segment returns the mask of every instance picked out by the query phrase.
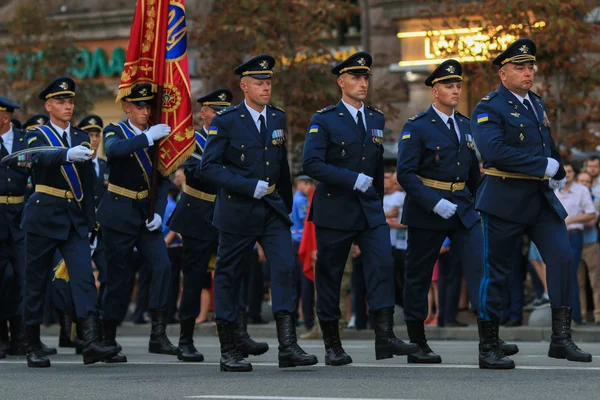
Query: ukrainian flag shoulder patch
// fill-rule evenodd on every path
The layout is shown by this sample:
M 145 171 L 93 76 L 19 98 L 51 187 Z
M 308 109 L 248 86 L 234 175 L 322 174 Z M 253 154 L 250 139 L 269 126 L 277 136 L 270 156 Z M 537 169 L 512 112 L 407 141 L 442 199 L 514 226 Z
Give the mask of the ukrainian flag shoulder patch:
M 37 137 L 35 136 L 33 136 L 29 138 L 28 141 L 28 145 L 32 145 L 30 144 L 37 140 Z
M 406 131 L 402 133 L 401 138 L 403 140 L 410 139 L 411 135 L 411 132 L 407 131 Z
M 309 128 L 309 133 L 318 133 L 318 129 L 319 127 L 318 125 L 314 125 Z
M 477 122 L 478 124 L 483 123 L 488 121 L 488 115 L 487 113 L 477 114 Z
M 212 125 L 209 129 L 209 130 L 208 134 L 211 135 L 217 135 L 218 130 L 217 127 L 213 126 Z

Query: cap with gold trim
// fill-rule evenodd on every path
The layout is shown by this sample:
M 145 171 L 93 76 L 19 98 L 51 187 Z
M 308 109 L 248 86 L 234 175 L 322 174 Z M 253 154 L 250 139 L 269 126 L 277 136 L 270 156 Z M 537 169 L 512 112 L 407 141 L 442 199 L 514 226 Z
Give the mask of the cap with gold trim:
M 61 99 L 73 97 L 75 96 L 76 92 L 75 93 L 76 87 L 75 83 L 72 78 L 65 76 L 55 78 L 55 79 L 48 84 L 38 95 L 39 99 L 43 100 L 47 100 L 52 98 L 57 99 Z
M 334 74 L 339 76 L 345 73 L 349 73 L 355 75 L 370 75 L 370 68 L 372 64 L 372 57 L 369 53 L 365 52 L 358 52 L 353 54 L 345 60 L 340 63 L 332 68 L 331 72 Z
M 530 38 L 520 38 L 508 46 L 506 50 L 500 54 L 493 60 L 493 64 L 501 67 L 508 63 L 519 64 L 536 61 L 536 45 Z
M 84 117 L 79 123 L 77 127 L 85 131 L 94 130 L 102 131 L 104 125 L 102 119 L 98 115 L 92 114 Z
M 136 85 L 131 89 L 131 93 L 123 98 L 123 100 L 134 104 L 134 105 L 141 106 L 152 105 L 155 95 L 152 91 L 152 85 L 149 83 L 141 83 Z
M 13 113 L 15 110 L 20 108 L 21 107 L 17 104 L 4 97 L 0 97 L 0 111 L 8 112 L 9 113 Z
M 458 61 L 451 59 L 444 61 L 439 65 L 435 69 L 425 80 L 425 85 L 433 87 L 437 83 L 447 83 L 458 82 L 463 80 L 462 75 L 462 66 Z
M 274 57 L 268 54 L 260 54 L 252 58 L 240 65 L 234 69 L 234 73 L 242 77 L 247 76 L 252 77 L 256 79 L 270 79 L 273 74 L 273 68 L 275 65 L 275 61 Z
M 33 129 L 41 125 L 45 124 L 49 121 L 49 117 L 43 114 L 36 114 L 27 119 L 22 125 L 22 129 L 28 130 Z
M 206 95 L 201 97 L 196 100 L 203 106 L 208 106 L 212 108 L 217 111 L 219 111 L 225 108 L 230 106 L 233 98 L 232 92 L 226 88 L 219 88 Z

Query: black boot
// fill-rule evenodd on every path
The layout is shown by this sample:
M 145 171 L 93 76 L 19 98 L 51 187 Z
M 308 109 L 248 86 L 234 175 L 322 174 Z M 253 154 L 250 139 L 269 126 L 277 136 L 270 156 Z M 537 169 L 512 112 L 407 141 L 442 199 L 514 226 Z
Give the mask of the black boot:
M 406 343 L 396 337 L 393 331 L 393 317 L 394 309 L 390 307 L 374 311 L 375 325 L 375 346 L 376 360 L 391 358 L 395 355 L 406 355 L 415 353 L 419 351 L 419 346 L 415 344 Z
M 204 361 L 204 356 L 198 352 L 194 345 L 193 337 L 195 325 L 195 319 L 184 320 L 180 321 L 180 330 L 179 349 L 179 353 L 177 357 L 179 360 L 191 362 L 200 362 Z
M 572 341 L 571 334 L 571 328 L 572 308 L 568 307 L 552 307 L 552 333 L 548 356 L 552 358 L 565 359 L 569 361 L 584 362 L 592 362 L 592 355 L 583 351 Z
M 10 324 L 11 338 L 10 347 L 7 351 L 7 355 L 18 356 L 23 356 L 27 354 L 27 343 L 24 326 L 22 324 L 22 318 L 19 316 L 14 316 L 10 318 Z
M 247 329 L 247 319 L 245 309 L 239 309 L 238 314 L 236 336 L 236 343 L 244 358 L 248 357 L 250 355 L 256 356 L 261 355 L 267 352 L 269 348 L 268 344 L 265 342 L 255 342 L 249 335 Z
M 71 335 L 73 322 L 73 319 L 70 313 L 61 310 L 55 309 L 58 316 L 60 329 L 59 332 L 59 338 L 58 347 L 63 348 L 75 348 L 75 345 L 71 339 Z
M 407 328 L 410 342 L 419 346 L 419 352 L 407 355 L 407 363 L 438 364 L 442 362 L 441 356 L 433 352 L 427 343 L 424 326 L 424 321 L 420 320 L 421 321 L 406 321 Z
M 27 363 L 28 367 L 39 368 L 43 368 L 50 367 L 51 365 L 50 361 L 44 353 L 42 349 L 42 344 L 40 340 L 40 325 L 33 325 L 31 326 L 25 326 L 25 332 L 27 344 Z
M 252 371 L 252 365 L 245 360 L 239 348 L 236 343 L 237 322 L 217 321 L 217 330 L 219 338 L 221 351 L 220 368 L 221 371 L 230 372 L 247 372 Z
M 118 353 L 111 357 L 105 358 L 103 361 L 106 363 L 127 363 L 127 357 L 121 353 L 121 347 L 116 343 L 116 338 L 117 321 L 102 321 L 101 325 L 102 335 L 102 344 L 107 347 L 113 347 L 117 349 Z
M 308 366 L 317 364 L 318 360 L 316 356 L 307 354 L 297 343 L 295 320 L 291 313 L 284 311 L 279 311 L 275 315 L 279 345 L 279 350 L 278 359 L 280 368 L 294 367 L 299 366 Z
M 495 319 L 489 320 L 484 320 L 478 319 L 478 325 L 480 341 L 479 346 L 479 367 L 482 369 L 511 369 L 515 368 L 515 363 L 505 355 L 500 347 L 498 335 L 499 327 L 499 321 Z
M 339 320 L 329 321 L 318 320 L 322 331 L 326 354 L 325 355 L 325 365 L 340 366 L 349 364 L 353 362 L 352 358 L 345 352 L 342 346 L 339 333 Z
M 179 348 L 173 345 L 168 338 L 166 334 L 166 329 L 168 313 L 166 309 L 152 310 L 152 327 L 149 344 L 149 353 L 172 355 L 179 355 Z
M 90 364 L 103 361 L 108 358 L 115 357 L 118 353 L 118 349 L 114 346 L 108 346 L 104 344 L 101 339 L 100 326 L 98 316 L 94 313 L 90 313 L 88 317 L 79 319 L 77 324 L 81 325 L 84 341 L 83 357 L 84 365 Z
M 505 343 L 502 339 L 498 339 L 499 346 L 503 353 L 507 356 L 511 356 L 516 354 L 520 351 L 519 350 L 518 346 L 515 344 L 511 344 Z
M 5 353 L 10 347 L 10 342 L 8 330 L 8 321 L 4 319 L 0 319 L 0 354 L 4 354 L 4 356 L 0 358 L 4 358 L 6 356 Z
M 57 349 L 55 348 L 49 347 L 47 346 L 43 343 L 41 343 L 42 349 L 45 355 L 49 356 L 50 355 L 56 355 L 57 353 Z

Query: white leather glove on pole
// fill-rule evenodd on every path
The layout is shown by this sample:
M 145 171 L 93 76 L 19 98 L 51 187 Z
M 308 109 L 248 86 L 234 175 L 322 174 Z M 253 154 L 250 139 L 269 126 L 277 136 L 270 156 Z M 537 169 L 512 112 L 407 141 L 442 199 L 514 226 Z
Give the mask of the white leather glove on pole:
M 551 158 L 547 158 L 548 161 L 547 166 L 545 172 L 545 176 L 547 176 L 551 178 L 557 173 L 560 165 L 559 164 L 555 159 Z
M 83 146 L 79 145 L 71 148 L 67 151 L 67 161 L 72 162 L 82 162 L 90 160 L 93 154 L 91 150 Z
M 255 191 L 253 197 L 256 199 L 261 199 L 267 193 L 269 184 L 265 181 L 259 180 L 256 186 Z
M 372 184 L 373 178 L 370 177 L 361 173 L 360 173 L 357 178 L 353 188 L 354 190 L 358 190 L 362 192 L 366 192 Z
M 144 133 L 148 139 L 149 145 L 153 145 L 154 141 L 159 140 L 167 136 L 171 131 L 170 125 L 165 124 L 158 124 L 151 127 L 146 131 Z
M 149 231 L 154 231 L 162 227 L 162 218 L 156 213 L 155 213 L 152 221 L 150 222 L 146 221 L 146 226 Z
M 549 181 L 549 185 L 551 189 L 556 190 L 556 189 L 561 190 L 565 187 L 566 183 L 566 178 L 564 178 L 560 180 L 556 180 L 551 178 Z
M 454 215 L 457 209 L 457 205 L 445 199 L 441 199 L 436 205 L 433 209 L 434 213 L 435 213 L 439 215 L 444 219 L 448 219 Z

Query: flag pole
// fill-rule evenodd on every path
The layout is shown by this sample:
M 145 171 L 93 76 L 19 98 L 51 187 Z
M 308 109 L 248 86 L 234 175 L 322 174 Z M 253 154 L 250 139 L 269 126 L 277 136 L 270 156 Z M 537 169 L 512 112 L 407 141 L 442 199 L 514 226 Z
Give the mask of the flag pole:
M 154 150 L 152 154 L 152 169 L 149 193 L 148 223 L 152 221 L 154 217 L 156 202 L 156 191 L 158 182 L 159 168 L 159 151 L 160 153 L 159 141 L 153 144 Z M 159 84 L 155 96 L 155 100 L 152 109 L 152 119 L 153 125 L 161 123 L 162 101 L 163 86 Z

